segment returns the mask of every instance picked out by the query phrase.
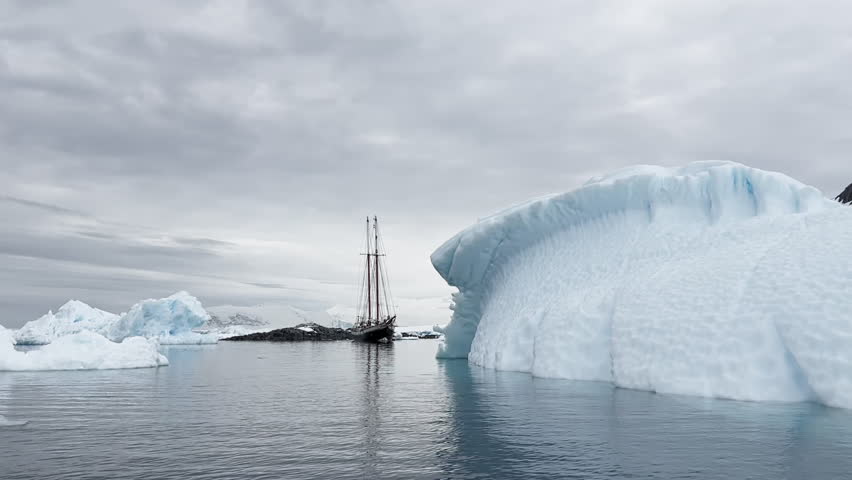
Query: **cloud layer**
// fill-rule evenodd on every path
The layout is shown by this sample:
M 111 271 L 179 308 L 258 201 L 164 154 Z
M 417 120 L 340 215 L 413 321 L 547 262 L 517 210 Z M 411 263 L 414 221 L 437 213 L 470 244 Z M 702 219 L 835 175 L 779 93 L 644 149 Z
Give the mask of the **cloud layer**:
M 847 129 L 852 101 L 852 8 L 844 2 L 583 2 L 541 1 L 534 8 L 517 2 L 299 1 L 192 1 L 180 2 L 0 1 L 0 248 L 0 324 L 18 325 L 74 296 L 115 311 L 141 298 L 187 288 L 208 304 L 280 301 L 311 308 L 353 301 L 363 216 L 376 212 L 383 219 L 395 292 L 413 305 L 425 298 L 445 298 L 449 292 L 427 262 L 431 249 L 476 218 L 536 195 L 569 189 L 601 171 L 636 163 L 675 164 L 704 159 L 727 159 L 786 173 L 834 195 L 852 180 L 852 164 L 846 158 L 852 138 Z

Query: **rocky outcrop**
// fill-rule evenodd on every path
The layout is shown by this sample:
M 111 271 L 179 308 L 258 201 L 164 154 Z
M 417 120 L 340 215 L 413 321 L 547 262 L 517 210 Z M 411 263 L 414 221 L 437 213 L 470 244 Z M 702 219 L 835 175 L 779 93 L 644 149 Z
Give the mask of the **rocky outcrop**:
M 834 199 L 844 204 L 848 204 L 852 203 L 852 184 L 851 184 L 841 193 Z
M 283 328 L 274 330 L 243 335 L 221 339 L 221 341 L 260 341 L 281 342 L 304 341 L 324 341 L 351 340 L 353 337 L 349 331 L 339 328 L 329 328 L 316 324 L 313 323 L 309 324 L 301 324 L 294 327 Z

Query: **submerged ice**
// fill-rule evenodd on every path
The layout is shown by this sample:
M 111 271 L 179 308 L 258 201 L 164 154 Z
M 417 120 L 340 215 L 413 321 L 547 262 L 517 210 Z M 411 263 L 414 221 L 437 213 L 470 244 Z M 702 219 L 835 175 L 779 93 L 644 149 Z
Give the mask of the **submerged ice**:
M 593 180 L 576 190 L 535 200 L 484 219 L 450 239 L 432 255 L 432 263 L 446 281 L 460 290 L 454 296 L 454 312 L 438 356 L 469 358 L 473 363 L 499 369 L 525 371 L 539 376 L 608 381 L 622 387 L 662 392 L 749 400 L 788 401 L 810 400 L 852 409 L 852 274 L 852 246 L 852 209 L 826 199 L 819 191 L 783 175 L 725 162 L 699 162 L 682 168 L 636 167 Z
M 36 320 L 27 323 L 15 333 L 15 340 L 20 345 L 46 345 L 62 337 L 85 331 L 97 333 L 115 342 L 120 342 L 126 338 L 139 336 L 158 340 L 162 344 L 188 344 L 215 343 L 218 339 L 212 335 L 206 335 L 192 331 L 204 326 L 210 317 L 197 299 L 186 292 L 179 292 L 165 298 L 144 300 L 132 306 L 128 312 L 118 315 L 103 311 L 76 300 L 69 301 L 55 313 L 51 312 Z

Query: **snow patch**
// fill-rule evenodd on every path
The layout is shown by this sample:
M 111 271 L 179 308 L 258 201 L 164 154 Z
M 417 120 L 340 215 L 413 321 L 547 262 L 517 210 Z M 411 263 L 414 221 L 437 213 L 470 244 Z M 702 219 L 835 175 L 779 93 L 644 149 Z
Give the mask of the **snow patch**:
M 446 325 L 417 325 L 411 326 L 405 325 L 407 326 L 396 326 L 395 333 L 421 333 L 426 332 L 443 333 L 443 329 Z
M 314 324 L 334 328 L 351 328 L 352 324 L 343 320 L 343 316 L 339 310 L 333 308 L 325 311 L 312 311 L 304 310 L 285 304 L 263 304 L 252 306 L 243 306 L 225 305 L 209 307 L 207 309 L 211 316 L 206 328 L 210 334 L 222 338 L 264 332 L 282 328 L 293 327 L 302 324 Z

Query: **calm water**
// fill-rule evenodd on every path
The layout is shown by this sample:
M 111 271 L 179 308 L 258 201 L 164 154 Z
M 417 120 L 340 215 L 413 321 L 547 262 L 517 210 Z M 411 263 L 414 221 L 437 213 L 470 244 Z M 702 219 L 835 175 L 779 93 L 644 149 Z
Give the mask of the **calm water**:
M 284 344 L 224 343 L 216 346 L 171 348 L 166 351 L 172 365 L 166 368 L 116 371 L 0 373 L 0 413 L 12 420 L 29 419 L 24 427 L 0 427 L 0 479 L 147 478 L 251 479 L 296 478 L 767 478 L 848 478 L 852 469 L 852 412 L 805 404 L 756 404 L 659 395 L 611 388 L 605 384 L 538 379 L 522 374 L 482 370 L 463 361 L 435 361 L 436 341 L 423 340 L 376 347 L 345 342 Z

